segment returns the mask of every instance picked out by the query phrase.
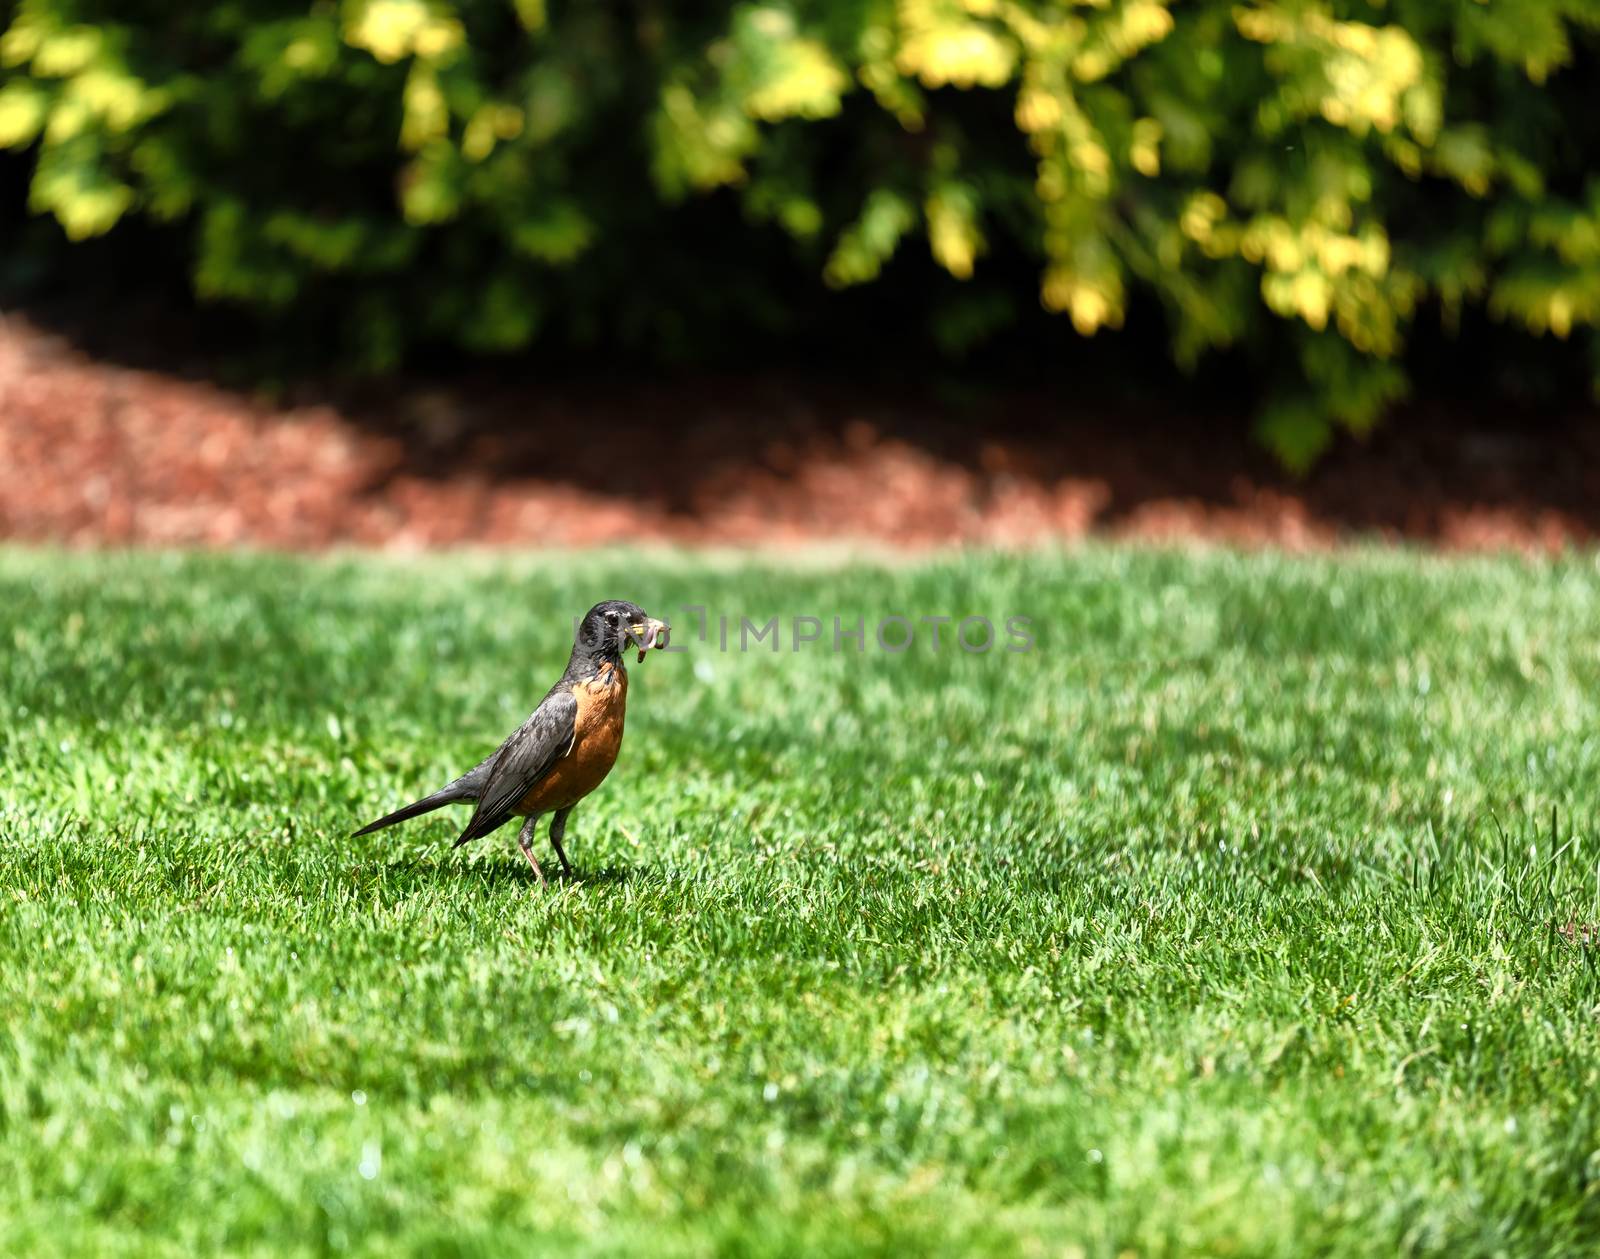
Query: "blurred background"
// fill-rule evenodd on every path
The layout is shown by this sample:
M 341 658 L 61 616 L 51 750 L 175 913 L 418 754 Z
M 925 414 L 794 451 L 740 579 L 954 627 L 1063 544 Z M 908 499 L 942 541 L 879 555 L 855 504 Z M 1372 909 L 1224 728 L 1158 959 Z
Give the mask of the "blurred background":
M 285 546 L 588 543 L 624 539 L 780 544 L 841 537 L 908 544 L 1021 543 L 1094 531 L 1313 545 L 1370 534 L 1473 547 L 1560 547 L 1600 532 L 1600 109 L 1600 0 L 1243 4 L 1200 1 L 842 0 L 721 5 L 539 0 L 229 0 L 201 5 L 24 0 L 0 5 L 0 535 L 65 542 Z

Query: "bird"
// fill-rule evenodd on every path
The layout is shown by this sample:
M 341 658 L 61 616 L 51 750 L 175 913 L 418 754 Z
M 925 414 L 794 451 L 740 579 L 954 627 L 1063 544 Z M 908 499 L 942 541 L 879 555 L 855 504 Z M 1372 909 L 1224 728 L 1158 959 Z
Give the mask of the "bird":
M 352 837 L 363 836 L 453 804 L 473 804 L 473 813 L 452 848 L 495 831 L 517 815 L 524 818 L 517 841 L 543 888 L 548 886 L 532 847 L 536 824 L 543 815 L 554 813 L 548 836 L 567 878 L 573 873 L 562 844 L 571 809 L 598 787 L 613 767 L 622 743 L 628 680 L 623 653 L 636 647 L 641 665 L 650 649 L 667 647 L 670 627 L 627 600 L 609 600 L 594 605 L 580 623 L 565 671 L 530 716 L 487 759 L 440 789 L 355 831 Z

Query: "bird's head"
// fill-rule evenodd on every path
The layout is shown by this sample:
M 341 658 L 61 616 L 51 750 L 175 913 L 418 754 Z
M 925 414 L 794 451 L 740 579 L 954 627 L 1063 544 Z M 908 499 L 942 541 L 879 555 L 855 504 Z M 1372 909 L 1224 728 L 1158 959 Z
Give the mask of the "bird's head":
M 574 651 L 596 659 L 621 660 L 623 653 L 630 648 L 637 648 L 640 663 L 651 648 L 665 648 L 668 640 L 668 626 L 660 620 L 650 617 L 637 605 L 628 601 L 613 600 L 600 603 L 591 608 L 580 625 Z

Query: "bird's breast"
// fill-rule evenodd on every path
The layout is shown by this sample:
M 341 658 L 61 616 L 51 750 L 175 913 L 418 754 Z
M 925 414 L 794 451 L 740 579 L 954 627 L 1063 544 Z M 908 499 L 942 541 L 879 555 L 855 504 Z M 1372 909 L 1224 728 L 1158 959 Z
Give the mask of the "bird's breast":
M 626 672 L 609 664 L 602 667 L 595 677 L 574 682 L 571 689 L 576 703 L 572 741 L 569 751 L 557 761 L 552 770 L 521 799 L 517 811 L 524 814 L 543 813 L 571 806 L 598 787 L 616 761 L 623 738 L 627 683 Z
M 594 678 L 573 683 L 573 692 L 576 702 L 574 755 L 581 744 L 593 745 L 592 755 L 602 754 L 608 747 L 613 760 L 622 740 L 627 690 L 627 674 L 621 669 L 607 663 Z

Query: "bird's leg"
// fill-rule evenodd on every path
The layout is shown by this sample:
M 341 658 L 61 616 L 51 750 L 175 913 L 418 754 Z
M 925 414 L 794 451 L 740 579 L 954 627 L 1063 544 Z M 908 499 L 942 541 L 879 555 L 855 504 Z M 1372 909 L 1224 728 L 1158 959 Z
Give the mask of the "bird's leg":
M 561 863 L 564 876 L 570 879 L 573 877 L 573 871 L 563 850 L 562 843 L 567 818 L 572 809 L 569 807 L 558 811 L 553 818 L 549 834 L 550 840 Z
M 535 825 L 539 815 L 533 814 L 528 816 L 518 834 L 518 843 L 521 850 L 526 857 L 539 881 L 541 888 L 547 887 L 546 880 L 532 850 L 532 839 Z

